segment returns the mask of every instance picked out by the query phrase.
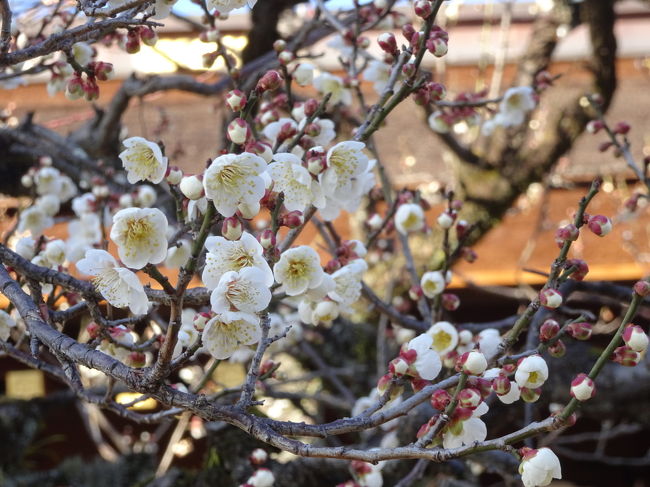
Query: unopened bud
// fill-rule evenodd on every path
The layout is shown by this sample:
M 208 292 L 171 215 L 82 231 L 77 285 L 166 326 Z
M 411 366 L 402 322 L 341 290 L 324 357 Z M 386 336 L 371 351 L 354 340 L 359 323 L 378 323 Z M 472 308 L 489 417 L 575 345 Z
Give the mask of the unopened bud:
M 591 398 L 595 395 L 596 390 L 595 386 L 594 381 L 585 374 L 581 373 L 571 382 L 570 395 L 580 401 L 585 401 Z
M 273 91 L 277 89 L 282 86 L 283 79 L 280 73 L 274 70 L 271 70 L 266 72 L 258 82 L 256 88 L 256 90 L 260 93 L 268 91 Z
M 247 97 L 242 91 L 235 89 L 227 93 L 226 98 L 226 102 L 231 110 L 237 112 L 242 110 L 245 108 L 247 101 Z
M 598 236 L 603 237 L 610 233 L 612 229 L 612 223 L 609 218 L 603 215 L 595 215 L 590 217 L 587 225 L 592 232 Z
M 224 219 L 222 226 L 222 236 L 228 240 L 232 241 L 239 240 L 243 232 L 243 226 L 240 220 L 236 216 L 232 216 Z
M 146 366 L 146 356 L 144 353 L 136 351 L 131 351 L 128 356 L 127 364 L 135 368 L 140 368 Z
M 537 401 L 541 395 L 542 389 L 540 388 L 532 389 L 521 387 L 521 399 L 528 403 L 532 403 Z
M 460 305 L 460 298 L 456 294 L 448 293 L 442 293 L 442 299 L 441 303 L 443 308 L 448 311 L 454 311 L 458 309 Z
M 466 388 L 461 390 L 458 396 L 459 406 L 466 408 L 474 409 L 481 403 L 482 399 L 480 392 L 475 389 L 471 388 Z
M 638 365 L 642 358 L 642 354 L 638 352 L 633 350 L 626 346 L 622 346 L 615 349 L 611 359 L 615 362 L 621 365 L 631 367 Z
M 541 326 L 539 332 L 539 338 L 541 342 L 545 342 L 555 337 L 558 333 L 560 329 L 560 326 L 558 322 L 552 319 L 547 319 Z
M 634 292 L 640 296 L 643 297 L 650 295 L 650 284 L 648 281 L 642 280 L 641 281 L 637 281 L 634 285 Z
M 557 340 L 556 342 L 549 346 L 547 350 L 548 352 L 552 357 L 559 358 L 563 357 L 566 353 L 566 347 L 562 341 L 563 340 Z
M 592 336 L 593 327 L 590 323 L 582 322 L 568 324 L 567 333 L 575 339 L 583 341 L 587 340 Z
M 509 393 L 512 387 L 511 382 L 505 374 L 499 374 L 492 382 L 492 388 L 496 394 L 500 395 L 504 395 Z
M 196 175 L 192 175 L 190 176 L 186 176 L 182 178 L 179 187 L 184 196 L 191 200 L 197 200 L 201 198 L 204 193 L 204 189 L 203 184 L 200 178 Z
M 229 140 L 236 144 L 241 145 L 245 143 L 250 134 L 250 130 L 246 121 L 240 118 L 235 118 L 228 126 L 227 131 L 227 135 Z
M 384 32 L 378 36 L 378 43 L 381 49 L 389 54 L 393 54 L 397 52 L 397 43 L 394 34 L 388 32 Z
M 181 181 L 183 177 L 183 171 L 176 166 L 171 166 L 167 168 L 166 176 L 166 180 L 169 184 L 174 185 L 178 185 Z
M 200 312 L 195 315 L 193 319 L 193 326 L 197 331 L 202 332 L 204 329 L 207 323 L 211 318 L 213 316 L 208 312 Z
M 540 303 L 545 307 L 550 309 L 554 309 L 560 307 L 563 301 L 562 296 L 558 290 L 551 288 L 546 288 L 539 292 Z
M 254 465 L 261 465 L 265 463 L 268 459 L 268 453 L 264 449 L 260 448 L 255 448 L 251 453 L 249 457 L 249 461 Z
M 416 0 L 414 4 L 414 10 L 416 15 L 424 19 L 428 18 L 431 14 L 433 10 L 433 6 L 429 0 Z
M 286 213 L 280 217 L 280 225 L 285 226 L 292 229 L 301 226 L 304 222 L 304 217 L 302 211 L 295 210 Z
M 480 375 L 487 369 L 487 361 L 484 355 L 476 350 L 472 350 L 461 355 L 457 363 L 457 369 L 462 370 L 464 373 L 472 375 Z
M 451 401 L 451 395 L 446 390 L 442 389 L 437 389 L 432 395 L 431 400 L 431 404 L 433 408 L 439 411 L 444 411 Z
M 264 249 L 268 249 L 276 246 L 276 235 L 271 229 L 266 229 L 260 234 L 259 239 L 260 244 Z
M 624 135 L 628 133 L 631 127 L 628 123 L 624 122 L 618 122 L 613 129 L 614 133 Z
M 592 120 L 587 123 L 585 129 L 588 133 L 593 134 L 598 133 L 604 126 L 603 122 L 600 120 Z
M 624 330 L 622 337 L 628 348 L 636 352 L 642 353 L 646 351 L 648 347 L 649 340 L 648 336 L 640 326 L 632 324 L 628 324 Z

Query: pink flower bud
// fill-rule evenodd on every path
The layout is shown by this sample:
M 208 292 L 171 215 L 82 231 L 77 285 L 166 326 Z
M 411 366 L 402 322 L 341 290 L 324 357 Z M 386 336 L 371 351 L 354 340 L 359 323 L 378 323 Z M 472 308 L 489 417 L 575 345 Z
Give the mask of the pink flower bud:
M 566 353 L 566 347 L 562 341 L 560 340 L 559 340 L 549 346 L 547 350 L 549 354 L 553 357 L 558 358 L 563 357 Z
M 591 337 L 592 333 L 593 327 L 590 323 L 582 322 L 572 323 L 567 327 L 567 333 L 575 339 L 583 341 L 587 340 Z
M 414 4 L 414 10 L 416 15 L 424 19 L 428 18 L 431 14 L 433 10 L 433 6 L 429 0 L 416 0 Z
M 642 353 L 647 350 L 649 341 L 648 336 L 640 326 L 630 323 L 625 327 L 623 334 L 623 339 L 627 346 L 627 347 L 636 352 Z
M 257 84 L 256 89 L 260 94 L 266 91 L 273 91 L 277 89 L 282 86 L 283 80 L 281 75 L 278 71 L 272 70 L 268 70 L 260 79 Z
M 284 50 L 278 54 L 278 59 L 280 63 L 280 64 L 285 66 L 295 59 L 295 58 L 294 54 L 290 51 Z
M 302 211 L 295 210 L 286 213 L 280 217 L 280 225 L 285 226 L 292 229 L 301 226 L 304 222 L 304 217 Z
M 426 85 L 427 90 L 429 91 L 431 100 L 435 102 L 443 99 L 446 95 L 446 90 L 445 86 L 440 83 L 434 82 L 428 82 Z M 461 208 L 452 208 L 457 211 Z M 462 202 L 461 205 L 462 208 Z
M 97 79 L 101 81 L 105 81 L 111 79 L 114 74 L 113 64 L 99 61 L 101 62 L 90 63 L 94 65 L 93 66 L 94 73 Z
M 509 393 L 511 389 L 511 382 L 505 374 L 499 374 L 492 382 L 492 389 L 499 395 L 504 395 Z
M 581 281 L 585 278 L 589 271 L 588 264 L 584 260 L 580 259 L 568 259 L 565 263 L 565 268 L 575 267 L 576 269 L 570 276 L 573 280 Z
M 614 133 L 624 135 L 628 133 L 631 127 L 627 122 L 618 122 L 615 126 L 613 130 Z
M 443 211 L 445 212 L 441 213 L 437 219 L 437 222 L 440 227 L 444 229 L 448 229 L 452 227 L 456 218 L 456 214 L 448 211 Z
M 460 305 L 460 299 L 457 295 L 450 293 L 442 293 L 442 299 L 441 303 L 443 308 L 448 311 L 454 311 L 458 309 Z
M 462 247 L 460 250 L 460 257 L 464 259 L 466 262 L 471 263 L 475 262 L 478 257 L 477 254 L 472 248 L 468 247 Z
M 593 134 L 598 133 L 604 126 L 603 122 L 600 120 L 592 120 L 587 123 L 585 129 L 588 133 Z
M 551 288 L 546 288 L 539 292 L 539 297 L 541 305 L 547 308 L 552 309 L 558 308 L 562 303 L 563 299 L 559 291 Z
M 418 392 L 428 386 L 431 385 L 431 381 L 419 378 L 411 378 L 410 383 L 412 388 L 414 392 Z
M 541 342 L 545 342 L 555 337 L 558 333 L 560 329 L 560 326 L 558 322 L 552 319 L 547 319 L 541 326 L 539 332 L 539 338 Z
M 615 349 L 611 359 L 615 362 L 621 365 L 631 367 L 638 365 L 642 358 L 642 354 L 638 352 L 633 350 L 626 346 L 622 346 Z
M 650 295 L 650 283 L 644 280 L 640 280 L 642 281 L 637 281 L 634 285 L 634 292 L 640 296 L 643 297 Z
M 556 230 L 555 236 L 555 240 L 558 245 L 558 247 L 562 247 L 565 241 L 574 241 L 578 238 L 579 234 L 579 229 L 572 223 L 565 226 L 561 227 Z
M 433 393 L 430 401 L 433 408 L 439 411 L 444 411 L 451 401 L 451 395 L 447 391 L 443 389 L 439 389 Z
M 392 360 L 389 365 L 389 372 L 395 376 L 400 377 L 406 374 L 409 368 L 409 365 L 403 358 L 399 357 Z
M 127 39 L 124 46 L 127 53 L 132 54 L 139 52 L 140 48 L 140 40 L 135 33 L 135 31 L 131 31 L 127 35 Z M 134 32 L 134 35 L 131 35 L 132 32 Z
M 265 463 L 268 459 L 268 453 L 264 449 L 260 448 L 255 448 L 251 453 L 249 457 L 249 461 L 254 465 L 261 465 Z
M 467 408 L 474 409 L 481 403 L 482 399 L 480 392 L 475 389 L 471 388 L 465 388 L 460 391 L 458 395 L 458 400 L 461 407 Z
M 580 401 L 585 401 L 593 397 L 596 391 L 594 381 L 585 374 L 581 373 L 571 382 L 570 395 Z
M 457 362 L 456 368 L 461 370 L 465 373 L 471 375 L 480 375 L 487 369 L 487 361 L 484 355 L 478 351 L 472 350 L 473 351 L 466 352 L 461 355 Z
M 396 40 L 394 34 L 388 32 L 384 32 L 378 36 L 378 43 L 381 49 L 386 52 L 394 55 L 397 51 L 397 45 Z
M 140 38 L 144 44 L 148 46 L 152 46 L 156 44 L 158 37 L 155 31 L 148 27 L 141 27 L 139 31 Z
M 91 339 L 97 338 L 99 335 L 101 331 L 101 329 L 100 325 L 95 322 L 91 322 L 86 326 L 86 331 Z
M 193 325 L 196 330 L 200 332 L 204 329 L 208 321 L 212 318 L 212 314 L 208 312 L 200 312 L 195 315 L 193 319 Z
M 178 185 L 181 181 L 183 177 L 183 171 L 176 166 L 169 166 L 166 172 L 165 178 L 168 183 L 172 185 Z
M 266 229 L 261 233 L 259 237 L 259 241 L 261 245 L 264 249 L 268 249 L 276 246 L 276 234 L 270 229 Z
M 284 51 L 286 48 L 286 43 L 283 39 L 279 39 L 275 41 L 274 40 L 273 47 L 274 51 L 279 53 L 280 52 Z
M 231 241 L 238 240 L 241 236 L 243 232 L 243 226 L 240 220 L 236 216 L 232 216 L 224 219 L 222 226 L 222 236 Z
M 144 353 L 136 351 L 131 351 L 128 356 L 127 364 L 135 368 L 140 368 L 146 366 L 146 356 Z
M 412 24 L 411 23 L 407 23 L 402 26 L 402 33 L 406 40 L 410 42 L 412 37 L 416 32 L 416 31 Z M 413 70 L 415 68 L 414 64 L 413 66 Z
M 390 374 L 386 374 L 379 378 L 377 385 L 377 389 L 380 394 L 381 394 L 385 393 L 392 381 L 392 375 Z
M 599 144 L 598 149 L 601 152 L 605 152 L 613 145 L 612 142 L 606 141 Z
M 429 38 L 426 43 L 427 50 L 437 57 L 443 57 L 448 51 L 448 42 L 441 38 Z
M 235 89 L 227 93 L 226 98 L 226 102 L 230 109 L 234 111 L 240 111 L 244 109 L 246 105 L 247 101 L 247 97 L 242 91 Z
M 236 144 L 241 145 L 245 143 L 250 134 L 250 129 L 246 121 L 240 118 L 236 118 L 228 125 L 227 130 L 227 135 L 229 140 Z
M 215 28 L 210 28 L 206 30 L 205 30 L 200 33 L 199 38 L 202 42 L 214 42 L 218 40 L 219 38 L 219 30 Z
M 542 392 L 541 388 L 532 389 L 521 387 L 521 399 L 528 403 L 536 402 L 540 398 Z
M 612 231 L 612 223 L 609 218 L 603 215 L 595 215 L 590 217 L 587 224 L 589 228 L 592 232 L 598 236 L 603 237 Z
M 475 389 L 479 391 L 481 395 L 484 399 L 490 395 L 492 391 L 491 384 L 492 386 L 492 381 L 481 377 L 470 377 L 467 382 L 467 386 Z

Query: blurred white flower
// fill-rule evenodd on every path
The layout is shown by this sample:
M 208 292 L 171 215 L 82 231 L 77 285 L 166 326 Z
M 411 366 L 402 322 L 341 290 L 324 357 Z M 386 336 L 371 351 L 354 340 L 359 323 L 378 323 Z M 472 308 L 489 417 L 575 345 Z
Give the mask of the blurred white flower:
M 441 271 L 430 271 L 424 273 L 421 278 L 420 285 L 425 296 L 429 298 L 433 298 L 443 292 L 446 286 L 445 279 Z
M 352 102 L 352 95 L 349 89 L 345 88 L 343 79 L 327 72 L 325 72 L 313 79 L 313 84 L 320 94 L 323 96 L 331 92 L 331 97 L 328 103 L 332 106 L 341 103 L 345 105 L 350 105 Z
M 423 229 L 425 224 L 424 213 L 420 205 L 411 203 L 402 204 L 395 213 L 395 226 L 398 231 L 404 235 L 413 232 L 419 231 Z
M 16 326 L 15 320 L 7 313 L 3 310 L 0 310 L 0 340 L 5 341 L 9 340 L 10 334 L 10 329 Z

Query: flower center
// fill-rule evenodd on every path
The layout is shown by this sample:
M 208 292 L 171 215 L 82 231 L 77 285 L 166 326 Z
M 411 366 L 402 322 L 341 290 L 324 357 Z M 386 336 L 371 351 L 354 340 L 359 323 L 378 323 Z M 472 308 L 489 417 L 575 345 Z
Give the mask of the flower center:
M 213 182 L 227 192 L 232 194 L 237 193 L 243 181 L 249 176 L 254 175 L 251 171 L 244 167 L 233 165 L 226 165 L 213 177 Z
M 246 250 L 240 247 L 235 248 L 230 257 L 233 264 L 233 270 L 239 270 L 243 268 L 250 267 L 254 266 L 254 256 L 250 253 L 246 252 Z
M 301 260 L 294 260 L 289 263 L 287 270 L 287 274 L 289 278 L 293 280 L 298 279 L 304 277 L 308 274 L 309 270 L 309 266 L 305 261 Z
M 160 165 L 152 149 L 145 144 L 138 144 L 133 147 L 131 152 L 127 154 L 126 158 L 127 158 L 129 162 L 136 165 L 136 170 L 142 173 L 148 173 L 156 169 Z
M 126 239 L 129 245 L 144 243 L 148 240 L 154 229 L 152 227 L 151 222 L 146 219 L 132 219 L 127 222 Z
M 541 378 L 539 372 L 535 371 L 529 373 L 528 382 L 533 384 L 538 382 L 540 379 Z
M 433 342 L 433 346 L 437 351 L 443 350 L 447 348 L 451 345 L 452 341 L 451 335 L 442 330 L 435 334 L 434 333 Z

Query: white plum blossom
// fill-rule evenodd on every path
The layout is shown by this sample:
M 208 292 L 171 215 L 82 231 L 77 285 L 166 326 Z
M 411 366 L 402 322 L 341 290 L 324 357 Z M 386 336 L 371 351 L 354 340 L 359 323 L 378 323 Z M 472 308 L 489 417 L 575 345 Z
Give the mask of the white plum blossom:
M 176 344 L 172 356 L 176 357 L 182 353 L 183 349 L 189 347 L 198 339 L 199 333 L 194 324 L 194 318 L 197 314 L 195 309 L 189 308 L 182 309 L 181 320 L 181 326 L 178 331 Z
M 351 105 L 352 101 L 352 95 L 349 89 L 344 86 L 344 79 L 326 72 L 325 72 L 313 79 L 313 84 L 316 89 L 322 96 L 331 93 L 331 96 L 329 102 L 332 106 L 341 103 L 345 105 Z
M 524 121 L 526 114 L 534 109 L 536 105 L 535 94 L 534 90 L 529 86 L 523 86 L 521 87 L 514 87 L 507 90 L 504 95 L 502 100 L 499 105 L 499 112 L 495 119 L 496 125 L 509 126 L 514 126 L 521 125 Z
M 291 118 L 284 117 L 269 123 L 263 128 L 262 133 L 265 138 L 269 140 L 270 144 L 274 147 L 278 144 L 278 137 L 283 128 L 288 128 L 292 130 L 298 131 L 298 123 Z
M 169 16 L 172 9 L 177 0 L 156 0 L 154 4 L 154 9 L 155 15 L 152 16 L 153 19 L 158 20 L 163 19 Z
M 74 59 L 79 65 L 84 66 L 91 62 L 94 55 L 94 50 L 92 46 L 87 43 L 83 42 L 78 42 L 73 44 L 71 50 Z
M 59 199 L 56 195 L 50 194 L 46 194 L 39 197 L 35 200 L 34 205 L 37 206 L 45 212 L 49 216 L 53 217 L 59 212 L 61 203 Z
M 422 275 L 420 285 L 425 296 L 429 298 L 433 298 L 443 292 L 446 286 L 445 276 L 439 271 L 430 271 L 426 272 Z
M 72 204 L 72 208 L 78 218 L 79 217 L 86 213 L 91 213 L 95 211 L 96 199 L 95 195 L 91 193 L 85 193 L 73 199 Z
M 316 118 L 311 122 L 319 127 L 319 135 L 311 136 L 310 137 L 316 147 L 326 146 L 336 138 L 335 124 L 332 120 Z M 302 129 L 308 119 L 304 118 L 299 124 L 299 128 Z
M 263 248 L 254 236 L 244 231 L 239 240 L 232 241 L 219 236 L 211 236 L 206 239 L 205 246 L 207 250 L 205 266 L 202 273 L 202 280 L 206 287 L 211 290 L 217 287 L 222 276 L 229 271 L 237 271 L 249 267 L 255 267 L 263 273 L 265 286 L 270 287 L 274 281 L 272 272 L 263 254 Z
M 22 237 L 16 241 L 14 251 L 22 257 L 28 260 L 30 260 L 35 256 L 36 252 L 36 242 L 33 238 L 29 237 Z
M 258 342 L 261 337 L 261 329 L 259 325 L 259 319 L 256 315 L 242 312 L 226 311 L 217 315 L 208 321 L 204 329 L 202 337 L 203 343 L 208 352 L 215 358 L 221 360 L 231 357 L 242 345 L 251 345 Z
M 3 310 L 0 310 L 0 340 L 5 341 L 9 340 L 11 328 L 16 327 L 16 323 L 14 319 L 7 313 Z
M 314 77 L 314 72 L 315 66 L 310 63 L 304 62 L 300 62 L 295 68 L 292 73 L 293 78 L 299 86 L 306 86 L 312 84 Z
M 246 152 L 239 154 L 227 154 L 217 157 L 206 170 L 204 174 L 203 183 L 206 197 L 211 200 L 219 213 L 226 217 L 234 215 L 239 204 L 243 203 L 251 206 L 258 205 L 265 191 L 264 181 L 259 175 L 267 169 L 267 163 L 260 157 L 251 153 Z
M 64 241 L 59 239 L 49 241 L 46 245 L 42 255 L 50 262 L 52 266 L 57 266 L 63 264 L 66 258 L 66 245 Z
M 534 455 L 524 459 L 519 466 L 519 471 L 522 477 L 522 481 L 525 487 L 539 487 L 548 485 L 552 482 L 553 478 L 561 479 L 562 478 L 560 461 L 553 451 L 548 448 L 541 448 L 535 451 Z
M 280 153 L 273 156 L 274 161 L 268 167 L 268 173 L 272 179 L 274 191 L 280 193 L 284 193 L 284 206 L 290 211 L 304 211 L 306 207 L 313 204 L 316 208 L 321 208 L 325 206 L 326 201 L 319 183 L 314 179 L 306 168 L 302 166 L 301 161 L 297 156 L 289 153 Z
M 391 65 L 379 60 L 371 60 L 366 68 L 362 73 L 365 80 L 373 83 L 374 90 L 379 94 L 381 94 L 388 84 L 391 72 Z M 399 84 L 395 85 L 399 87 Z
M 179 268 L 185 265 L 191 256 L 191 244 L 187 239 L 183 239 L 178 242 L 178 245 L 174 245 L 168 248 L 166 257 L 164 263 L 165 267 L 172 268 Z
M 215 313 L 220 314 L 230 311 L 235 310 L 245 313 L 255 313 L 264 310 L 271 300 L 271 293 L 266 283 L 267 276 L 261 270 L 256 267 L 246 267 L 238 271 L 229 271 L 222 275 L 217 285 L 211 295 L 211 303 L 212 309 Z
M 94 213 L 82 213 L 78 219 L 71 220 L 68 225 L 68 234 L 70 236 L 66 242 L 66 259 L 71 262 L 75 262 L 84 257 L 86 251 L 95 245 L 100 243 L 102 239 L 102 232 L 100 219 L 98 215 Z
M 317 325 L 322 324 L 329 325 L 339 316 L 340 312 L 339 305 L 335 302 L 327 300 L 316 303 L 305 299 L 300 302 L 298 309 L 298 313 L 302 322 L 308 324 Z
M 284 291 L 290 296 L 295 296 L 301 294 L 310 289 L 318 287 L 324 279 L 324 273 L 320 264 L 320 259 L 317 253 L 313 248 L 303 245 L 288 250 L 281 254 L 280 260 L 274 265 L 273 271 L 276 281 L 281 284 Z
M 58 194 L 61 189 L 61 178 L 62 176 L 59 170 L 50 166 L 46 166 L 39 169 L 34 176 L 34 181 L 37 194 L 41 195 L 50 194 Z
M 148 263 L 157 264 L 163 261 L 167 254 L 167 244 L 166 233 L 168 224 L 165 216 L 160 210 L 153 208 L 129 208 L 118 211 L 114 216 L 110 236 L 117 246 L 119 257 L 126 266 L 137 269 L 144 267 Z
M 54 224 L 54 220 L 38 206 L 34 206 L 27 208 L 20 213 L 17 231 L 19 233 L 30 232 L 32 237 L 37 237 L 41 235 L 43 231 L 50 227 Z
M 509 392 L 505 394 L 501 395 L 497 395 L 497 397 L 502 403 L 507 404 L 511 404 L 515 402 L 520 399 L 521 395 L 521 390 L 516 382 L 511 382 L 511 387 Z
M 417 355 L 415 360 L 412 366 L 415 370 L 420 378 L 427 380 L 432 380 L 436 378 L 441 371 L 442 365 L 439 355 L 431 348 L 433 340 L 428 334 L 421 334 L 410 341 L 407 345 L 407 350 L 414 350 Z
M 480 351 L 489 359 L 495 356 L 498 350 L 501 340 L 500 332 L 496 329 L 492 328 L 487 329 L 483 330 L 478 334 L 478 342 Z
M 136 201 L 139 206 L 145 208 L 152 207 L 156 201 L 157 197 L 156 192 L 154 188 L 148 185 L 140 185 L 137 190 L 136 197 Z
M 86 257 L 76 263 L 77 270 L 85 274 L 94 276 L 93 283 L 102 296 L 113 306 L 120 308 L 129 308 L 133 314 L 145 314 L 148 309 L 148 299 L 142 285 L 135 274 L 127 268 L 119 267 L 114 257 L 104 250 L 91 249 L 86 252 Z
M 210 10 L 214 9 L 221 13 L 228 13 L 235 9 L 241 8 L 248 4 L 252 9 L 257 2 L 257 0 L 207 0 L 207 6 Z
M 543 385 L 546 380 L 547 380 L 549 373 L 548 367 L 544 359 L 538 355 L 532 355 L 521 360 L 521 361 L 518 365 L 515 375 L 515 381 L 521 388 L 535 389 Z
M 483 401 L 474 411 L 471 417 L 465 420 L 453 421 L 447 428 L 443 434 L 443 447 L 447 449 L 460 447 L 464 445 L 470 445 L 476 442 L 484 441 L 487 435 L 487 425 L 478 417 L 488 412 L 489 407 Z
M 275 480 L 273 473 L 269 469 L 265 468 L 260 468 L 254 472 L 254 473 L 246 482 L 247 485 L 251 485 L 253 487 L 273 487 Z
M 422 230 L 425 224 L 424 213 L 420 205 L 411 203 L 402 204 L 395 213 L 395 226 L 398 231 L 404 235 L 408 234 L 408 233 Z
M 352 178 L 361 174 L 367 169 L 369 161 L 368 157 L 362 152 L 365 147 L 365 143 L 354 141 L 343 141 L 332 147 L 328 152 L 326 157 L 327 163 L 327 169 L 318 176 L 323 188 L 328 193 L 344 195 L 352 190 Z
M 445 321 L 441 321 L 434 324 L 426 333 L 428 335 L 432 338 L 432 348 L 442 356 L 443 356 L 456 348 L 459 338 L 458 332 L 453 324 Z
M 375 178 L 373 170 L 376 161 L 371 159 L 368 163 L 367 168 L 357 176 L 351 178 L 351 184 L 348 191 L 337 191 L 333 193 L 325 191 L 326 203 L 326 207 L 320 209 L 321 216 L 328 221 L 334 220 L 343 208 L 350 213 L 356 211 L 361 203 L 361 199 L 375 186 Z
M 361 259 L 355 259 L 331 274 L 333 280 L 335 285 L 334 289 L 327 294 L 329 298 L 341 304 L 344 308 L 348 308 L 360 298 L 362 286 L 361 282 L 363 274 L 367 269 L 367 264 Z
M 441 134 L 445 134 L 449 133 L 452 127 L 447 121 L 443 112 L 439 111 L 434 111 L 428 118 L 428 122 L 429 126 L 433 131 Z
M 127 179 L 129 183 L 134 184 L 140 181 L 149 181 L 155 184 L 160 183 L 163 179 L 167 170 L 168 158 L 163 155 L 161 149 L 158 144 L 149 141 L 141 137 L 131 137 L 122 141 L 126 149 L 118 155 L 127 173 Z

